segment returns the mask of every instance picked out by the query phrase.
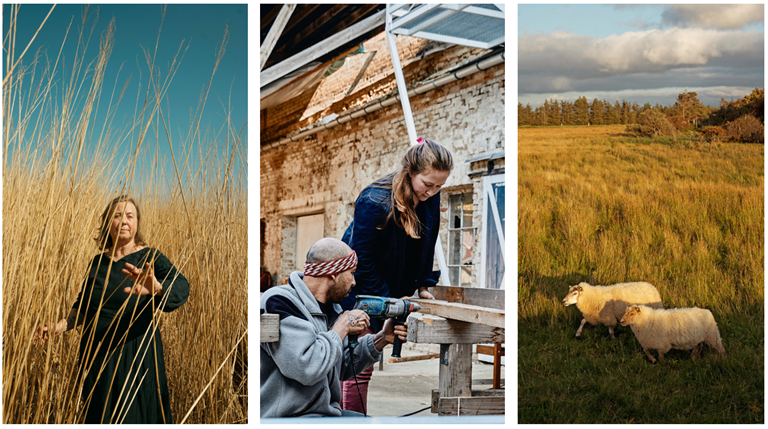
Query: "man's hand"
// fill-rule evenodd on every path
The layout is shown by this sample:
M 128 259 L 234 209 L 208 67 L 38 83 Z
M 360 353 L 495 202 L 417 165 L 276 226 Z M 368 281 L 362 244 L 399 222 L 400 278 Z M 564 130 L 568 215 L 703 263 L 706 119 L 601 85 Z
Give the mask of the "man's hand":
M 332 330 L 336 332 L 342 340 L 348 335 L 359 335 L 363 333 L 370 324 L 370 317 L 363 311 L 354 309 L 342 313 L 334 324 Z
M 402 342 L 407 342 L 407 329 L 408 321 L 403 325 L 399 325 L 395 326 L 393 318 L 388 318 L 385 322 L 382 329 L 385 341 L 389 344 L 394 343 L 395 334 L 400 338 Z

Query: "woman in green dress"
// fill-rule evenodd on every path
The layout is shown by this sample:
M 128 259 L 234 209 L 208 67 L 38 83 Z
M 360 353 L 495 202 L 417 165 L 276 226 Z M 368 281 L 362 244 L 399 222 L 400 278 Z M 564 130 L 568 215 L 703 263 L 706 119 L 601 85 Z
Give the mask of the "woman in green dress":
M 82 394 L 83 404 L 86 408 L 84 423 L 173 423 L 172 419 L 162 344 L 158 324 L 163 319 L 162 312 L 170 312 L 185 303 L 189 294 L 189 283 L 162 253 L 147 246 L 140 232 L 140 209 L 133 199 L 124 196 L 113 199 L 100 217 L 102 226 L 96 239 L 103 252 L 95 256 L 89 266 L 88 275 L 68 317 L 59 321 L 51 330 L 54 337 L 81 324 L 85 327 L 80 341 L 78 374 L 84 376 Z M 50 328 L 46 325 L 39 327 L 37 338 L 47 339 Z

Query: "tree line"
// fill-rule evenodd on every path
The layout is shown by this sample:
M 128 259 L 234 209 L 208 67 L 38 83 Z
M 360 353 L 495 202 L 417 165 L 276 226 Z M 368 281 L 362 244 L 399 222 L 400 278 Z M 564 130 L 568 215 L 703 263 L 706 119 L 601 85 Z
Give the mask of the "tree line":
M 543 105 L 533 108 L 528 104 L 518 103 L 518 126 L 575 125 L 607 125 L 636 124 L 641 113 L 653 109 L 663 113 L 675 126 L 688 125 L 692 127 L 721 125 L 748 114 L 764 122 L 764 89 L 756 88 L 742 99 L 727 101 L 722 97 L 718 107 L 703 105 L 697 97 L 697 93 L 685 91 L 678 95 L 674 103 L 668 106 L 646 103 L 641 106 L 637 103 L 623 100 L 612 103 L 606 100 L 593 99 L 590 103 L 585 96 L 579 97 L 575 102 L 545 99 Z
M 594 99 L 590 103 L 584 95 L 573 102 L 562 100 L 545 100 L 543 105 L 533 108 L 528 104 L 518 103 L 518 126 L 583 125 L 628 125 L 627 131 L 643 135 L 656 136 L 662 135 L 673 136 L 681 132 L 691 131 L 698 132 L 708 141 L 725 141 L 762 142 L 764 122 L 764 90 L 756 87 L 752 92 L 743 98 L 727 101 L 722 97 L 718 107 L 703 105 L 695 92 L 685 91 L 679 94 L 673 104 L 665 106 L 646 103 L 642 106 L 635 102 L 631 103 L 625 100 L 612 102 Z
M 658 104 L 654 107 L 647 103 L 642 107 L 635 103 L 630 103 L 625 100 L 617 101 L 613 104 L 605 100 L 595 99 L 590 103 L 584 95 L 573 102 L 562 100 L 545 100 L 543 105 L 533 108 L 529 104 L 523 105 L 518 102 L 518 125 L 540 126 L 553 125 L 608 125 L 636 123 L 638 115 L 642 112 L 655 107 L 662 108 Z

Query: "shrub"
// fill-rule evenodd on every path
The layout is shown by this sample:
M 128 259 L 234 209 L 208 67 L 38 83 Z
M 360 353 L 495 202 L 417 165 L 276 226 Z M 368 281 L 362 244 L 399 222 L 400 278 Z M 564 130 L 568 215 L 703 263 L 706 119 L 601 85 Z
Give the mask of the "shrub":
M 724 128 L 717 126 L 705 126 L 702 130 L 702 135 L 707 142 L 720 142 L 726 140 L 726 131 Z
M 732 141 L 747 143 L 764 143 L 764 126 L 760 120 L 750 115 L 744 115 L 739 118 L 726 124 L 727 135 Z
M 638 117 L 638 121 L 639 125 L 634 125 L 626 127 L 626 131 L 648 137 L 667 136 L 674 136 L 676 131 L 674 126 L 670 122 L 664 114 L 657 110 L 652 109 L 641 113 Z

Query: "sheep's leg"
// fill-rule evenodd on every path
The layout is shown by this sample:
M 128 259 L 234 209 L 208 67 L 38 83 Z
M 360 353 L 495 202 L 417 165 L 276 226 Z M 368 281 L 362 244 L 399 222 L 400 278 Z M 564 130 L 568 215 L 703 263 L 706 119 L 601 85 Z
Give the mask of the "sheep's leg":
M 656 363 L 656 360 L 649 351 L 648 349 L 644 349 L 645 352 L 648 357 L 652 363 Z M 661 354 L 660 355 L 661 357 Z
M 699 355 L 703 348 L 703 343 L 699 343 L 693 350 L 691 357 L 692 357 L 692 360 L 695 360 Z
M 611 338 L 615 338 L 614 333 L 614 328 L 613 326 L 609 326 L 609 331 Z
M 659 355 L 659 361 L 663 361 L 664 353 L 663 353 L 660 351 L 658 351 Z
M 587 321 L 586 319 L 583 319 L 576 333 L 575 337 L 578 338 L 580 337 L 582 330 Z

